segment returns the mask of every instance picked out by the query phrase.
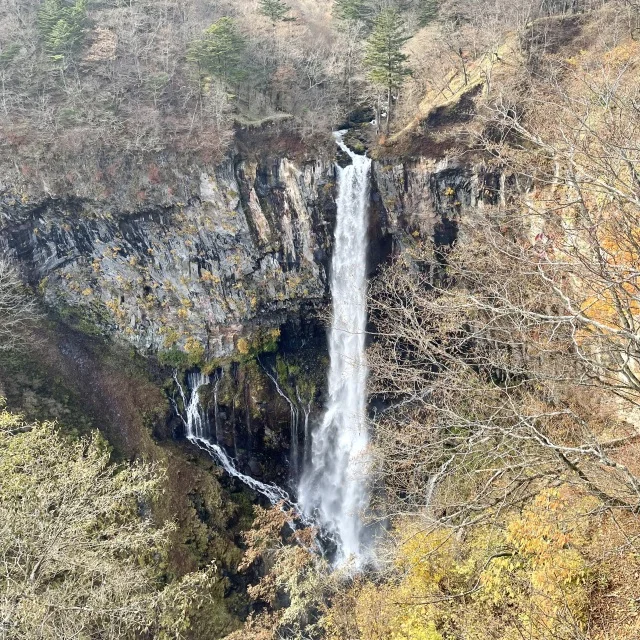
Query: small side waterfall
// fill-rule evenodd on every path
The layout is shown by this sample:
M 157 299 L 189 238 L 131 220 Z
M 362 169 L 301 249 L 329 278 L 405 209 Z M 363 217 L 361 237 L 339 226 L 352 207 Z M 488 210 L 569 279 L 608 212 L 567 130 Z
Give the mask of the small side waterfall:
M 201 373 L 191 373 L 187 374 L 188 397 L 176 374 L 174 377 L 185 409 L 184 415 L 176 408 L 178 414 L 184 423 L 187 437 L 192 443 L 210 455 L 230 476 L 237 478 L 252 489 L 263 495 L 273 504 L 283 502 L 293 505 L 287 492 L 277 486 L 263 483 L 250 476 L 243 474 L 236 468 L 234 460 L 226 454 L 224 450 L 218 443 L 211 440 L 211 427 L 208 414 L 201 405 L 199 392 L 202 387 L 211 384 L 211 378 Z M 221 376 L 214 381 L 214 395 L 217 395 L 217 385 Z M 216 422 L 215 428 L 217 432 L 217 407 L 215 408 Z
M 310 446 L 311 442 L 310 427 L 309 421 L 312 407 L 313 399 L 309 399 L 305 405 L 298 388 L 296 385 L 296 395 L 298 403 L 302 410 L 304 418 L 304 431 L 303 429 L 304 441 L 303 464 L 304 466 L 310 462 Z
M 224 369 L 219 369 L 215 376 L 214 387 L 213 399 L 214 403 L 214 420 L 215 434 L 216 442 L 220 442 L 220 422 L 218 400 L 218 391 L 219 385 L 224 375 Z
M 277 376 L 271 373 L 268 368 L 260 363 L 264 372 L 274 385 L 277 392 L 285 401 L 288 405 L 290 410 L 291 450 L 290 458 L 291 474 L 293 478 L 298 478 L 299 468 L 299 428 L 298 430 L 299 420 L 298 409 L 296 405 L 283 390 L 278 381 Z
M 337 144 L 352 158 L 352 165 L 338 169 L 339 189 L 337 223 L 332 267 L 331 288 L 333 304 L 333 318 L 329 341 L 330 360 L 329 383 L 329 397 L 323 421 L 312 435 L 311 459 L 300 482 L 298 499 L 306 517 L 317 520 L 326 532 L 333 537 L 337 545 L 337 564 L 352 562 L 357 567 L 366 560 L 362 516 L 368 505 L 369 497 L 366 479 L 368 472 L 367 450 L 369 442 L 366 426 L 366 385 L 367 371 L 365 359 L 366 303 L 366 259 L 369 191 L 371 161 L 350 151 L 343 142 L 341 134 L 336 134 Z

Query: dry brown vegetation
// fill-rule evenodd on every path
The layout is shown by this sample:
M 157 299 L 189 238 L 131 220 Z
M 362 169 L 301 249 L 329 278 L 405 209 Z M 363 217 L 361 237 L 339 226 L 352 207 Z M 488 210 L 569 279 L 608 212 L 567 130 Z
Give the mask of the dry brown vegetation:
M 167 150 L 198 153 L 204 160 L 219 159 L 232 140 L 232 128 L 278 123 L 303 139 L 326 136 L 347 110 L 377 103 L 377 91 L 368 81 L 362 62 L 370 24 L 337 20 L 330 0 L 316 2 L 290 1 L 292 21 L 273 23 L 260 13 L 255 0 L 211 3 L 194 0 L 151 0 L 95 2 L 48 0 L 44 4 L 27 0 L 9 0 L 0 6 L 0 138 L 5 148 L 18 157 L 29 157 L 30 171 L 37 171 L 38 162 L 69 162 L 79 154 L 105 147 L 130 154 L 152 154 Z M 398 128 L 421 111 L 426 95 L 438 99 L 450 97 L 477 80 L 474 60 L 497 53 L 508 32 L 524 30 L 543 15 L 586 12 L 600 4 L 592 0 L 575 3 L 492 0 L 449 0 L 440 3 L 437 20 L 420 30 L 418 20 L 424 0 L 366 0 L 372 13 L 389 4 L 400 7 L 406 22 L 412 78 L 394 99 L 398 109 Z M 242 39 L 241 74 L 230 83 L 200 72 L 188 51 L 220 17 L 231 17 Z M 78 6 L 77 31 L 65 46 L 60 34 L 42 26 L 44 6 L 57 7 L 58 13 Z M 545 36 L 536 46 L 544 48 L 551 46 Z
M 556 44 L 541 55 L 524 46 L 510 59 L 515 68 L 498 76 L 477 103 L 478 117 L 467 133 L 502 179 L 493 207 L 460 213 L 458 240 L 450 247 L 416 246 L 399 257 L 374 287 L 371 304 L 379 327 L 371 355 L 376 392 L 390 404 L 375 424 L 380 511 L 392 515 L 400 539 L 389 583 L 379 588 L 359 587 L 354 598 L 357 604 L 388 596 L 395 589 L 421 601 L 414 609 L 394 611 L 375 633 L 360 624 L 360 637 L 635 638 L 635 605 L 626 585 L 635 573 L 640 493 L 638 410 L 638 314 L 640 199 L 637 69 L 640 59 L 625 6 L 611 4 L 576 22 L 537 25 Z M 400 624 L 414 630 L 393 636 Z M 448 553 L 457 559 L 447 567 Z M 517 574 L 529 566 L 532 575 Z
M 200 152 L 204 158 L 218 158 L 229 143 L 234 119 L 247 125 L 285 112 L 297 117 L 295 128 L 305 136 L 326 130 L 335 117 L 336 91 L 326 82 L 338 60 L 320 3 L 295 5 L 297 21 L 274 25 L 256 11 L 256 2 L 215 3 L 174 1 L 104 2 L 88 4 L 78 45 L 61 59 L 52 59 L 41 26 L 41 5 L 25 0 L 12 0 L 0 6 L 0 123 L 3 142 L 11 148 L 56 151 L 61 154 L 78 152 L 79 140 L 83 149 L 102 145 L 133 153 L 157 152 L 167 148 Z M 188 59 L 188 49 L 202 34 L 203 30 L 224 15 L 235 20 L 245 42 L 243 81 L 227 86 L 214 79 L 200 79 L 196 68 Z
M 385 530 L 379 542 L 379 566 L 369 574 L 344 583 L 326 581 L 308 609 L 317 612 L 309 636 L 341 640 L 486 640 L 630 640 L 638 637 L 638 542 L 640 535 L 639 325 L 640 271 L 640 139 L 637 78 L 640 50 L 634 36 L 636 13 L 631 5 L 614 2 L 587 8 L 578 15 L 527 20 L 500 45 L 489 82 L 485 56 L 466 63 L 467 83 L 484 87 L 474 98 L 474 120 L 454 125 L 487 171 L 501 177 L 478 209 L 459 207 L 457 240 L 449 247 L 414 239 L 371 287 L 371 310 L 376 329 L 370 356 L 373 391 L 387 405 L 372 422 L 376 512 L 383 515 Z M 450 96 L 432 92 L 406 135 L 419 135 L 434 108 L 455 104 L 465 87 L 464 78 Z M 307 637 L 302 630 L 274 625 L 284 637 Z M 280 616 L 286 609 L 274 601 L 271 615 Z M 452 189 L 439 195 L 452 201 L 460 195 Z

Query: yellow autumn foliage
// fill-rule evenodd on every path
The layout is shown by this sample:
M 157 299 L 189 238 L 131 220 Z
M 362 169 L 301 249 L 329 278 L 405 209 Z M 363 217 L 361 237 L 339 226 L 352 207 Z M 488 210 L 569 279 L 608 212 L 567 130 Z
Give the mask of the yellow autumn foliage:
M 566 490 L 544 490 L 522 512 L 495 519 L 491 525 L 476 525 L 462 532 L 438 528 L 421 530 L 415 521 L 395 523 L 394 535 L 397 542 L 393 572 L 379 581 L 358 581 L 351 589 L 350 598 L 342 599 L 330 609 L 325 619 L 328 639 L 335 640 L 358 637 L 362 640 L 476 640 L 514 640 L 521 638 L 524 629 L 531 640 L 568 640 L 585 627 L 594 575 L 589 571 L 584 549 L 587 539 L 583 515 L 593 506 L 591 499 L 575 495 Z M 357 637 L 344 629 L 348 616 L 338 608 L 352 608 Z
M 97 433 L 78 439 L 51 422 L 32 422 L 6 408 L 4 399 L 0 397 L 0 545 L 3 561 L 0 566 L 0 637 L 15 640 L 110 637 L 114 640 L 149 637 L 165 640 L 185 637 L 194 617 L 205 606 L 211 606 L 213 589 L 224 589 L 215 563 L 167 583 L 160 572 L 175 525 L 169 521 L 161 525 L 143 513 L 158 497 L 164 472 L 155 465 L 141 462 L 114 464 L 107 442 Z

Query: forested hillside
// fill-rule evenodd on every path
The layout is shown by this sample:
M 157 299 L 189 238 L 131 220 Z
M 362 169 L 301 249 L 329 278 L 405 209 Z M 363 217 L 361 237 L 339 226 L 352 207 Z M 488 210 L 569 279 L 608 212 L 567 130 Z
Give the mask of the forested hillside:
M 640 633 L 640 7 L 627 0 L 4 0 L 0 7 L 0 587 L 0 639 L 442 640 L 636 640 Z M 351 303 L 362 293 L 360 342 L 341 352 L 338 294 Z M 343 379 L 367 380 L 365 397 L 347 398 L 338 432 L 329 430 Z M 343 476 L 325 474 L 347 447 L 352 424 L 360 441 L 343 460 Z M 335 520 L 354 529 L 351 556 Z M 341 227 L 356 208 L 363 215 L 355 226 Z M 335 368 L 336 354 L 356 360 L 364 361 Z M 357 275 L 348 259 L 361 250 Z M 353 243 L 354 229 L 369 242 Z
M 372 104 L 390 88 L 404 118 L 412 115 L 427 91 L 448 92 L 451 71 L 468 82 L 469 65 L 485 53 L 496 53 L 508 32 L 525 30 L 535 20 L 549 15 L 587 11 L 599 3 L 532 2 L 405 0 L 330 0 L 286 2 L 250 0 L 205 2 L 191 1 L 121 1 L 7 0 L 1 8 L 0 71 L 2 80 L 1 121 L 4 144 L 15 150 L 37 154 L 38 149 L 69 156 L 83 146 L 103 146 L 134 152 L 180 149 L 218 156 L 230 144 L 232 124 L 249 125 L 268 120 L 292 119 L 291 129 L 304 138 L 328 134 L 347 109 Z M 404 48 L 386 74 L 375 57 L 385 53 L 384 32 L 397 32 L 390 48 Z M 554 44 L 543 37 L 533 47 L 539 54 Z

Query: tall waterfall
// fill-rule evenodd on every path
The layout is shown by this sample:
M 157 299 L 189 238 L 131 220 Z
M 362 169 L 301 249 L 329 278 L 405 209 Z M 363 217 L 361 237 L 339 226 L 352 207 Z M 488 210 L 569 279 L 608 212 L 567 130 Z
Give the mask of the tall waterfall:
M 203 386 L 211 384 L 211 378 L 201 373 L 189 373 L 187 377 L 188 395 L 184 390 L 176 374 L 174 378 L 182 398 L 184 409 L 184 415 L 178 410 L 178 414 L 184 423 L 187 437 L 191 442 L 206 452 L 231 476 L 237 478 L 252 489 L 266 497 L 273 505 L 282 502 L 292 504 L 286 491 L 274 485 L 266 484 L 240 472 L 236 467 L 234 461 L 219 444 L 211 439 L 211 427 L 208 414 L 201 405 L 199 391 Z M 215 436 L 217 440 L 218 423 L 217 405 L 216 414 Z M 220 379 L 216 377 L 214 385 L 214 394 L 217 395 L 217 385 Z
M 337 563 L 353 562 L 357 567 L 365 560 L 362 515 L 368 504 L 367 470 L 366 387 L 367 370 L 365 361 L 366 299 L 366 260 L 369 188 L 371 161 L 350 151 L 343 142 L 341 134 L 336 134 L 337 144 L 352 158 L 352 165 L 338 169 L 339 185 L 337 223 L 332 267 L 331 288 L 333 304 L 333 317 L 329 341 L 330 361 L 328 402 L 322 423 L 313 434 L 311 458 L 300 483 L 298 501 L 307 517 L 316 519 L 326 532 L 333 537 L 337 545 Z

